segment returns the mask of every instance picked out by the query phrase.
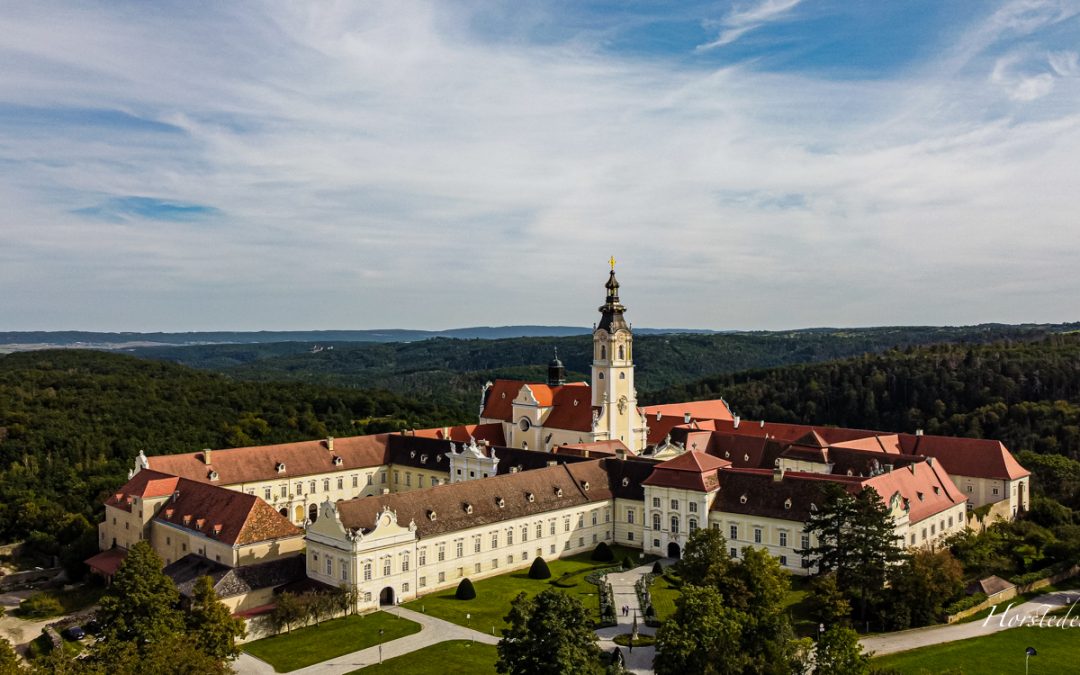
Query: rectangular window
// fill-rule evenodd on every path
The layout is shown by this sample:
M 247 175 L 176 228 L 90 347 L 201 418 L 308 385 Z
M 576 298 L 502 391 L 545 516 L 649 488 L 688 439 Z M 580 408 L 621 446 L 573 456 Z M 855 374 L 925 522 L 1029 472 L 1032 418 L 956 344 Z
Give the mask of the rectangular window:
M 554 555 L 556 551 L 556 548 L 555 544 L 551 544 L 549 548 L 550 554 Z
M 370 592 L 365 592 L 364 595 L 364 602 L 369 603 L 372 601 L 372 593 Z
M 344 582 L 348 580 L 348 569 L 344 561 L 340 561 L 341 573 L 341 578 Z
M 784 530 L 779 533 L 779 544 L 782 548 L 787 546 L 787 534 Z
M 426 565 L 426 547 L 424 547 L 419 549 L 418 560 L 418 565 L 422 567 Z
M 344 478 L 339 476 L 336 481 L 337 487 L 338 490 L 342 490 L 344 485 Z
M 352 487 L 354 488 L 358 488 L 359 486 L 359 476 L 355 474 L 351 476 L 352 482 Z
M 810 548 L 810 538 L 809 534 L 801 534 L 801 546 L 804 550 Z
M 583 547 L 585 545 L 584 542 L 584 537 L 579 537 L 579 547 Z
M 595 526 L 598 522 L 598 515 L 596 511 L 594 510 L 591 515 L 591 524 Z
M 383 576 L 390 576 L 391 572 L 391 560 L 388 556 L 384 559 L 383 570 Z
M 280 498 L 286 498 L 288 495 L 288 486 L 286 485 L 281 485 L 279 491 Z
M 498 533 L 491 533 L 491 549 L 498 549 Z
M 303 483 L 301 482 L 297 482 L 295 487 L 296 493 L 299 496 L 303 494 Z
M 691 513 L 697 513 L 698 510 L 697 507 L 698 506 L 696 502 L 690 502 L 688 506 L 690 514 Z
M 542 538 L 543 526 L 541 522 L 536 523 L 536 538 L 538 539 Z
M 491 566 L 493 569 L 497 569 L 499 565 L 499 562 L 497 558 L 491 560 Z
M 374 474 L 367 474 L 367 485 L 373 485 L 374 479 Z
M 411 486 L 412 484 L 412 476 L 411 472 L 406 472 L 406 486 Z
M 370 581 L 372 578 L 372 564 L 369 562 L 365 562 L 363 566 L 363 577 L 364 581 Z
M 513 530 L 508 528 L 507 533 L 507 545 L 513 545 L 514 541 L 513 540 Z
M 507 563 L 508 565 L 512 565 L 514 560 L 512 555 L 508 555 L 507 558 Z
M 479 553 L 481 550 L 481 540 L 480 536 L 474 536 L 473 541 L 474 539 L 474 553 Z
M 474 566 L 474 573 L 480 573 L 481 571 L 481 564 L 479 563 L 475 563 Z
M 550 535 L 555 535 L 556 533 L 556 522 L 553 518 L 549 522 L 550 527 L 549 530 Z
M 528 541 L 528 527 L 523 525 L 521 529 L 521 540 L 523 543 Z
M 271 498 L 271 488 L 269 487 L 265 487 L 264 490 L 264 500 L 269 501 Z
M 652 506 L 655 508 L 660 508 L 660 498 L 655 496 L 652 500 Z
M 627 509 L 627 513 L 626 515 L 627 519 L 627 523 L 634 524 L 635 520 L 635 513 L 634 509 Z
M 430 479 L 430 485 L 433 487 L 438 485 L 438 480 L 435 476 L 431 476 Z
M 402 557 L 402 562 L 401 566 L 402 572 L 408 572 L 410 567 L 409 552 L 403 552 Z
M 328 478 L 324 478 L 323 481 L 323 487 L 322 485 L 323 492 L 329 492 L 330 490 L 330 479 Z
M 456 557 L 460 559 L 463 555 L 463 542 L 459 540 L 456 543 Z
M 754 528 L 754 543 L 760 544 L 762 541 L 762 530 L 759 528 Z
M 445 572 L 439 572 L 438 575 L 438 579 L 439 583 L 441 583 L 445 582 Z
M 787 566 L 787 558 L 784 554 L 779 557 L 780 564 L 783 566 Z
M 440 544 L 437 548 L 437 561 L 442 563 L 445 559 L 445 544 Z
M 384 472 L 380 472 L 380 483 L 382 484 L 386 484 L 387 480 L 387 475 L 385 471 Z
M 570 530 L 570 519 L 567 515 L 567 517 L 564 517 L 564 532 L 569 532 Z
M 671 510 L 678 510 L 679 506 L 679 504 L 678 500 L 674 499 L 673 498 L 670 502 L 670 506 Z
M 396 470 L 394 472 L 394 483 L 395 485 L 400 484 L 400 471 Z
M 634 539 L 634 533 L 635 532 L 631 531 L 627 533 L 627 540 L 629 541 L 633 541 Z
M 327 557 L 326 560 L 326 572 L 327 576 L 332 576 L 332 558 Z
M 737 552 L 736 548 L 733 547 L 729 549 L 730 555 L 730 557 L 735 558 L 737 557 Z
M 418 588 L 422 588 L 426 587 L 426 577 L 421 576 L 423 577 L 419 577 L 418 582 Z
M 592 536 L 592 543 L 595 544 L 596 544 L 598 539 L 598 535 L 595 533 L 593 533 Z
M 733 540 L 738 540 L 738 525 L 730 525 L 729 532 L 729 538 Z
M 314 494 L 316 491 L 316 482 L 315 480 L 311 480 L 310 482 L 309 480 L 309 493 Z

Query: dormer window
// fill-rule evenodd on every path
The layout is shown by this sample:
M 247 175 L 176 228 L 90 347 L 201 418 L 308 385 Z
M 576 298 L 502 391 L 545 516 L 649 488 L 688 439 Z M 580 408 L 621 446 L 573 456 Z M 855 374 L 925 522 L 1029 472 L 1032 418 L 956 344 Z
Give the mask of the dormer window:
M 659 421 L 662 419 L 662 413 L 658 411 L 656 414 L 656 420 Z
M 624 477 L 621 482 L 621 483 L 623 487 L 627 487 L 629 484 L 629 479 L 626 477 Z
M 209 480 L 214 481 L 219 480 L 219 475 L 217 471 L 211 470 L 208 475 L 209 479 Z
M 589 491 L 590 487 L 590 483 L 587 481 L 583 481 L 582 483 L 582 487 L 584 491 Z
M 935 495 L 939 495 L 941 491 L 940 487 L 938 486 L 934 486 L 933 488 Z
M 191 522 L 192 516 L 189 514 L 185 514 L 182 518 L 182 522 L 184 526 L 189 526 Z
M 410 452 L 410 458 L 415 458 L 416 456 L 416 451 L 414 450 Z
M 428 458 L 428 454 L 422 454 L 420 458 L 420 460 L 421 464 L 425 464 Z
M 216 537 L 220 536 L 222 529 L 222 524 L 218 523 L 213 526 L 213 535 Z
M 558 497 L 562 497 L 563 495 L 563 491 L 561 487 L 555 487 L 554 492 L 557 498 Z
M 535 497 L 534 493 L 530 492 L 529 491 L 526 495 L 527 501 L 531 503 L 535 502 Z
M 284 473 L 286 469 L 286 466 L 284 462 L 278 462 L 275 467 L 278 474 L 283 473 Z
M 429 510 L 427 513 L 427 517 L 428 517 L 430 521 L 435 521 L 437 516 L 436 511 L 434 510 Z
M 469 503 L 465 503 L 464 505 L 464 509 L 465 513 L 470 514 L 473 512 L 473 506 Z
M 165 515 L 166 519 L 171 519 L 174 514 L 174 509 L 170 508 L 166 508 L 168 509 L 165 509 Z
M 501 398 L 504 399 L 506 398 L 506 393 L 504 392 L 501 393 Z
M 729 459 L 730 457 L 730 453 L 729 451 L 725 451 L 724 454 L 725 459 Z
M 335 456 L 333 459 L 333 465 L 336 466 L 342 466 L 343 462 L 343 459 L 339 456 Z
M 744 493 L 739 497 L 740 504 L 746 504 L 748 499 L 747 495 Z
M 816 504 L 812 503 L 811 502 L 809 509 L 812 512 L 817 512 L 818 508 L 817 510 Z
M 790 510 L 792 506 L 792 501 L 790 498 L 786 499 L 784 503 L 784 507 L 786 510 Z
M 774 460 L 774 465 L 775 467 L 779 467 L 780 465 L 780 459 L 779 457 Z
M 440 462 L 444 460 L 444 455 L 438 455 L 437 457 L 437 461 Z
M 579 402 L 579 400 L 578 399 L 574 399 L 573 402 L 573 406 L 578 406 Z
M 917 492 L 917 497 L 920 502 L 923 501 L 924 501 L 924 493 L 920 492 Z
M 500 508 L 504 508 L 505 506 L 505 500 L 501 497 L 496 497 L 495 501 L 496 505 Z
M 748 454 L 744 454 L 743 460 L 744 462 L 748 462 L 749 460 L 749 456 Z

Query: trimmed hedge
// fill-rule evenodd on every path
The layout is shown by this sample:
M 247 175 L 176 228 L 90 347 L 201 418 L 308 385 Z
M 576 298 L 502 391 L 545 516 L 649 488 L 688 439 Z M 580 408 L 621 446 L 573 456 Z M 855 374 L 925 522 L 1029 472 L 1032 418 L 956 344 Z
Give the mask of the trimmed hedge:
M 538 556 L 534 560 L 528 574 L 529 578 L 538 580 L 551 578 L 551 572 L 546 562 L 543 558 Z
M 624 556 L 622 563 L 622 570 L 628 570 L 633 568 L 633 563 L 629 556 Z
M 652 570 L 652 574 L 658 575 L 662 575 L 664 571 L 663 566 L 658 559 L 654 564 Z
M 455 598 L 459 600 L 470 600 L 476 598 L 476 593 L 473 585 L 469 578 L 463 578 L 456 590 L 455 594 Z
M 944 608 L 944 613 L 950 616 L 961 612 L 972 607 L 974 607 L 985 601 L 988 597 L 983 593 L 979 592 L 950 604 Z
M 614 554 L 606 542 L 600 542 L 595 548 L 590 559 L 601 562 L 609 562 L 614 561 L 615 557 Z

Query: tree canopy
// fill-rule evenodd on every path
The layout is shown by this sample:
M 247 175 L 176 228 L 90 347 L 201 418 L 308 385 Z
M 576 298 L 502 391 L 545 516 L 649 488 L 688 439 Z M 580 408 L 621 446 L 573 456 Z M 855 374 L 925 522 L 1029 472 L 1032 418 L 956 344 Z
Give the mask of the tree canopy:
M 497 672 L 512 675 L 536 675 L 587 674 L 600 672 L 600 655 L 588 610 L 577 599 L 554 589 L 547 589 L 530 598 L 521 592 L 512 602 L 510 612 L 505 618 L 510 627 L 503 630 L 503 636 L 497 646 L 499 657 L 496 666 Z

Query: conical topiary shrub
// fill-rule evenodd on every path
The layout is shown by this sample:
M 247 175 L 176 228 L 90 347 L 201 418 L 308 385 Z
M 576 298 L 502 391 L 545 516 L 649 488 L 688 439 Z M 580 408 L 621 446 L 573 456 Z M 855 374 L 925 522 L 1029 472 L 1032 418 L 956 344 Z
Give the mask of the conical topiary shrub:
M 630 556 L 625 556 L 622 562 L 622 569 L 627 570 L 632 569 L 633 563 Z
M 456 590 L 455 597 L 459 600 L 470 600 L 476 598 L 476 593 L 474 587 L 469 578 L 463 578 Z
M 652 571 L 653 574 L 659 575 L 663 574 L 663 567 L 660 562 L 661 561 L 656 561 L 653 566 Z
M 591 556 L 591 560 L 602 562 L 609 562 L 614 560 L 614 554 L 606 543 L 607 542 L 600 542 L 594 550 Z
M 538 556 L 534 560 L 527 576 L 532 579 L 548 579 L 551 577 L 551 573 L 547 564 L 543 558 Z

